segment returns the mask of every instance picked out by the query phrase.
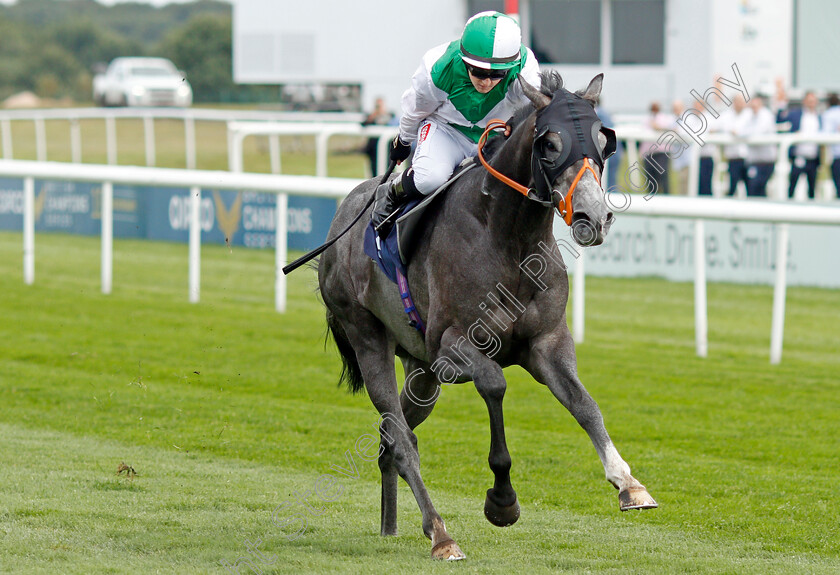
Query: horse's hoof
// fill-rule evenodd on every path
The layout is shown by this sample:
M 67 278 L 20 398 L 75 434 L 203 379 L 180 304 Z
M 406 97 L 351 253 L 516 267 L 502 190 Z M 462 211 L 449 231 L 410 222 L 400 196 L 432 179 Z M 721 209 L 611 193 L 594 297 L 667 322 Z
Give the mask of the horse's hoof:
M 619 494 L 620 510 L 624 511 L 636 509 L 648 509 L 657 508 L 658 504 L 649 494 L 644 486 L 639 486 L 635 487 L 629 487 L 623 490 Z
M 493 502 L 489 495 L 489 489 L 485 502 L 484 513 L 489 522 L 496 526 L 503 527 L 509 526 L 515 523 L 519 519 L 520 513 L 520 508 L 517 497 L 513 503 L 507 506 L 500 506 Z
M 465 559 L 466 555 L 461 550 L 455 541 L 451 539 L 440 542 L 434 546 L 431 553 L 431 558 L 437 560 L 456 561 Z

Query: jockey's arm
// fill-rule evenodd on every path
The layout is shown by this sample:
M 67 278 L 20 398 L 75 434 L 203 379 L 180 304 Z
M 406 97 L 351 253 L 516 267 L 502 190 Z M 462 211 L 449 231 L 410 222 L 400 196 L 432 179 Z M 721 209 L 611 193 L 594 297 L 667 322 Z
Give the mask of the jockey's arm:
M 403 113 L 400 119 L 400 138 L 403 142 L 410 143 L 416 139 L 418 129 L 422 121 L 440 107 L 446 100 L 447 94 L 434 85 L 430 74 L 424 61 L 419 67 L 412 78 L 411 85 L 403 94 L 401 104 Z

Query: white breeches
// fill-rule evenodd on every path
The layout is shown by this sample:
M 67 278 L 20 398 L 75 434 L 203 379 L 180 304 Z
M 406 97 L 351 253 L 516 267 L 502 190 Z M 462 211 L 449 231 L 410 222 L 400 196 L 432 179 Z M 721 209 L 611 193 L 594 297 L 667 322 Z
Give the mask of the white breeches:
M 446 124 L 426 120 L 421 125 L 418 131 L 415 150 L 412 165 L 414 172 L 414 182 L 417 189 L 425 195 L 434 191 L 449 179 L 456 167 L 466 158 L 475 156 L 477 152 L 477 145 L 457 130 Z

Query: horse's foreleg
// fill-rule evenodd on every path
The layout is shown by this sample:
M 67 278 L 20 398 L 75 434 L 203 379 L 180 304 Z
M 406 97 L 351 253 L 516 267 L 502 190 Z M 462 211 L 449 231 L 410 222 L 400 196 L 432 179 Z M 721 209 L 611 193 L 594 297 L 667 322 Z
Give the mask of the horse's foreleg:
M 500 366 L 470 343 L 457 328 L 449 328 L 441 340 L 441 348 L 459 351 L 449 356 L 450 360 L 473 379 L 477 390 L 485 402 L 489 413 L 491 439 L 488 463 L 495 477 L 494 486 L 487 491 L 484 510 L 486 518 L 495 525 L 500 526 L 512 525 L 518 520 L 520 512 L 519 504 L 510 480 L 511 458 L 506 444 L 503 413 L 503 400 L 506 389 L 506 382 Z
M 404 360 L 404 371 L 407 375 L 401 395 L 401 408 L 408 426 L 413 430 L 424 421 L 432 411 L 439 392 L 439 385 L 435 376 L 429 367 L 413 358 Z M 382 448 L 379 463 L 382 479 L 381 518 L 381 533 L 384 537 L 397 535 L 397 498 L 398 476 L 396 467 L 393 463 L 393 455 L 389 447 L 387 435 L 380 430 Z
M 619 491 L 620 510 L 656 508 L 658 505 L 642 484 L 632 476 L 629 465 L 622 459 L 612 442 L 604 425 L 602 414 L 597 404 L 582 384 L 577 375 L 575 350 L 571 334 L 566 330 L 559 334 L 553 334 L 542 339 L 532 346 L 526 367 L 536 380 L 546 385 L 554 395 L 569 411 L 589 436 L 604 467 L 607 480 Z

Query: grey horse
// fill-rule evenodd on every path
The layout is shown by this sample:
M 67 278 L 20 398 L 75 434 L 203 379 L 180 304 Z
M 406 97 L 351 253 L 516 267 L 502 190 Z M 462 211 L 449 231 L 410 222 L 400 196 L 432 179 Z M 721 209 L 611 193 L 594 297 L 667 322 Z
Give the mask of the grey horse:
M 530 102 L 509 121 L 506 136 L 490 139 L 496 149 L 488 161 L 489 169 L 478 167 L 467 172 L 427 209 L 408 269 L 408 280 L 417 308 L 426 325 L 425 335 L 409 325 L 397 288 L 362 250 L 364 226 L 356 226 L 320 258 L 318 276 L 329 328 L 343 360 L 342 380 L 355 392 L 365 389 L 381 417 L 378 461 L 382 477 L 381 535 L 397 535 L 397 474 L 409 484 L 422 513 L 422 529 L 432 544 L 432 558 L 454 560 L 466 557 L 445 527 L 421 478 L 416 435 L 412 431 L 430 415 L 443 383 L 473 381 L 489 412 L 491 435 L 489 465 L 496 479 L 486 495 L 484 511 L 488 521 L 499 526 L 511 525 L 519 518 L 519 504 L 510 480 L 511 458 L 506 445 L 502 403 L 506 388 L 502 367 L 520 365 L 551 391 L 587 432 L 604 467 L 607 480 L 619 491 L 620 510 L 652 508 L 658 506 L 618 453 L 605 428 L 600 410 L 577 376 L 575 347 L 565 318 L 569 282 L 558 244 L 552 235 L 553 205 L 564 204 L 574 238 L 583 245 L 600 245 L 613 219 L 599 180 L 604 158 L 581 157 L 560 171 L 550 169 L 566 162 L 575 137 L 584 142 L 587 133 L 602 157 L 608 139 L 592 111 L 601 91 L 603 75 L 596 76 L 584 91 L 567 92 L 558 74 L 544 74 L 539 91 L 520 79 Z M 342 231 L 375 192 L 375 179 L 357 186 L 340 205 L 330 231 L 330 238 Z M 572 119 L 564 127 L 545 117 L 559 98 L 567 100 Z M 395 372 L 394 356 L 400 357 L 407 377 L 400 393 Z M 536 187 L 520 195 L 497 176 Z M 534 177 L 547 175 L 549 197 L 540 197 Z M 537 134 L 540 125 L 552 126 Z

